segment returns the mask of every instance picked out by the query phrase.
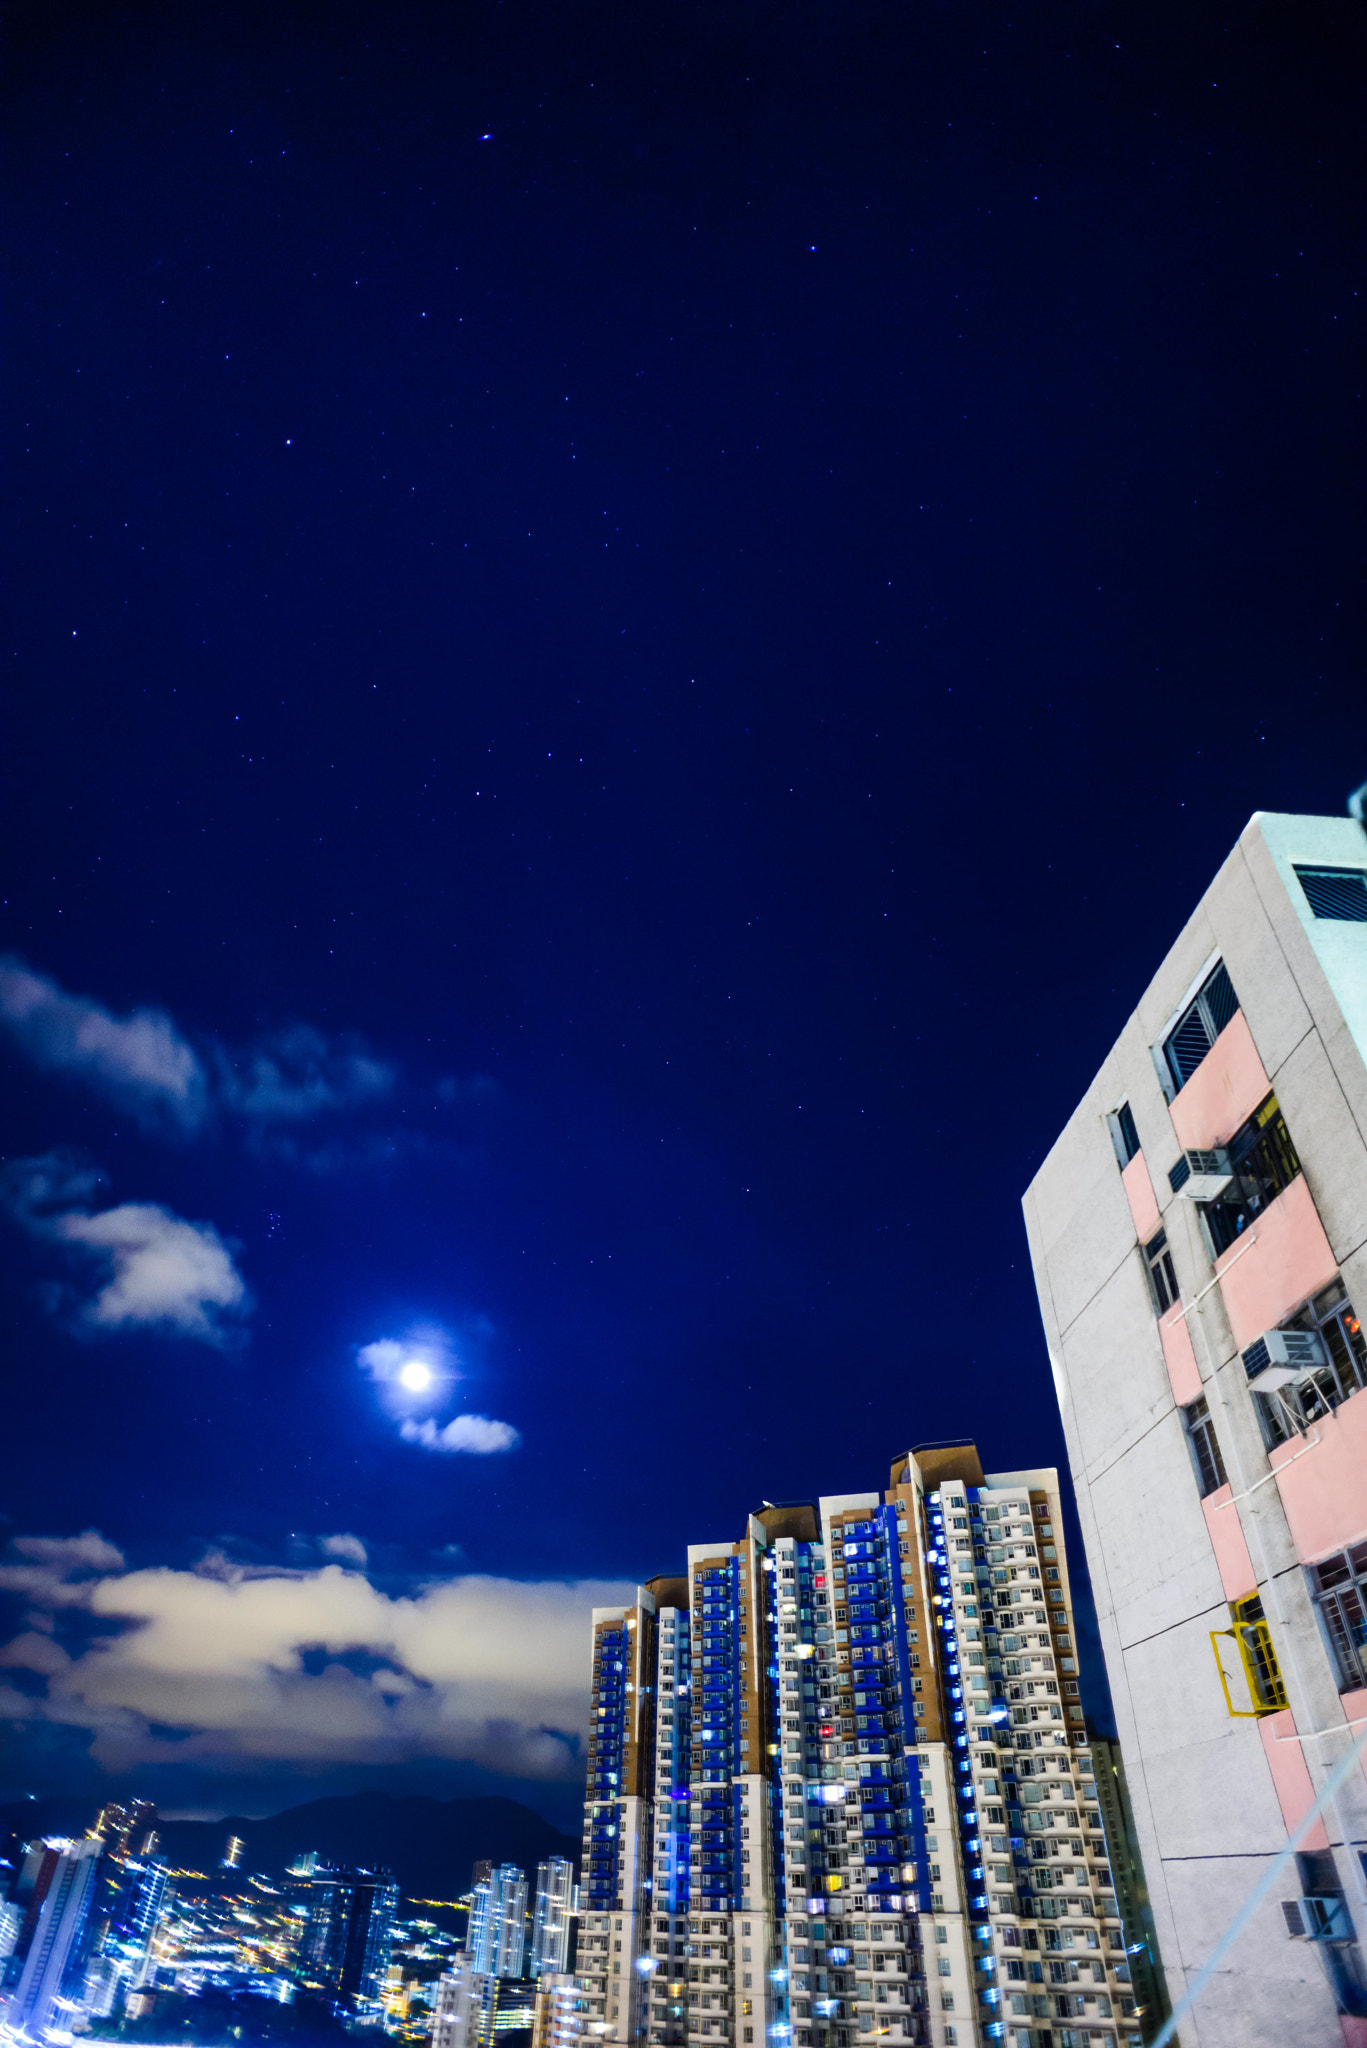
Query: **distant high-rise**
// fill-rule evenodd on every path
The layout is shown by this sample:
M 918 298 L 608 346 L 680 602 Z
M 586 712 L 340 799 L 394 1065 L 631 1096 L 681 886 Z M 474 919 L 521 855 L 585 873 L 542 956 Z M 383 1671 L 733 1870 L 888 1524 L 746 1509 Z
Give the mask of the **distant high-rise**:
M 476 1972 L 467 1950 L 457 1950 L 448 1969 L 439 1979 L 433 2014 L 431 2048 L 489 2048 L 494 2036 L 498 2004 L 498 1978 L 492 1974 Z
M 522 1975 L 526 1935 L 527 1883 L 525 1872 L 509 1863 L 492 1868 L 489 1876 L 476 1885 L 470 1914 L 467 1944 L 473 1970 L 478 1974 L 513 1978 Z
M 77 1997 L 83 1985 L 104 1843 L 97 1837 L 67 1844 L 57 1855 L 19 1981 L 4 2015 L 11 2031 L 40 2037 L 52 2021 L 60 2000 Z
M 563 1973 L 568 1969 L 573 1902 L 573 1866 L 567 1858 L 553 1857 L 539 1863 L 537 1870 L 529 1973 L 535 1980 L 549 1973 Z
M 328 1994 L 333 2004 L 359 2021 L 379 2021 L 384 1977 L 388 1966 L 392 1925 L 400 1890 L 387 1872 L 332 1869 L 319 1864 L 311 1875 L 308 1918 L 302 1946 L 302 1961 L 307 1977 Z
M 471 1881 L 472 1890 L 489 1880 L 493 1869 L 492 1859 L 476 1859 L 473 1865 Z
M 113 1857 L 150 1852 L 148 1837 L 154 1833 L 158 1810 L 153 1802 L 139 1799 L 127 1802 L 108 1802 L 100 1811 L 90 1833 L 103 1841 L 106 1851 Z
M 27 1956 L 35 1934 L 42 1907 L 61 1860 L 69 1845 L 65 1840 L 52 1839 L 31 1843 L 23 1855 L 13 1889 L 13 1900 L 22 1910 L 12 1955 L 20 1961 Z M 17 1981 L 17 1971 L 10 1971 L 8 1982 Z
M 584 2000 L 572 1975 L 547 1971 L 538 1978 L 533 2014 L 531 2048 L 578 2048 L 585 2031 Z
M 1142 2048 L 1082 1703 L 1054 1470 L 984 1474 L 971 1442 L 901 1453 L 884 1489 L 759 1510 L 737 1540 L 690 1545 L 687 1578 L 650 1580 L 627 1607 L 593 1613 L 592 1699 L 577 1981 L 585 2031 L 608 2042 L 825 2048 L 927 2044 L 927 2048 Z

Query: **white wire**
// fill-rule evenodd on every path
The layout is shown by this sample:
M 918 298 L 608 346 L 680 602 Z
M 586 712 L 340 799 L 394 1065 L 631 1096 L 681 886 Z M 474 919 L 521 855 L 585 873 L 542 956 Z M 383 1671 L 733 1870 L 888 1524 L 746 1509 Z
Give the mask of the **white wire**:
M 1318 1797 L 1289 1838 L 1284 1849 L 1275 1856 L 1186 1989 L 1185 1994 L 1152 2044 L 1152 2048 L 1163 2048 L 1174 2039 L 1179 2023 L 1192 2008 L 1233 1943 L 1237 1940 L 1294 1855 L 1299 1846 L 1367 1750 L 1367 1727 L 1361 1736 L 1329 1775 Z

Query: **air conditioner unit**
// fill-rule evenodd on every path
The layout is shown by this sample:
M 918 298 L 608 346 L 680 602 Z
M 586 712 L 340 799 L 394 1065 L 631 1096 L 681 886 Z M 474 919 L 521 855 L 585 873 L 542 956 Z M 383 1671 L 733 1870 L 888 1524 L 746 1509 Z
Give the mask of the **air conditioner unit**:
M 1299 1382 L 1328 1363 L 1326 1348 L 1320 1334 L 1314 1330 L 1294 1329 L 1272 1329 L 1265 1332 L 1242 1355 L 1248 1380 L 1261 1393 Z
M 1289 1937 L 1338 1944 L 1354 1939 L 1352 1924 L 1342 1895 L 1330 1893 L 1281 1901 Z
M 1170 1185 L 1174 1194 L 1179 1194 L 1185 1199 L 1200 1202 L 1214 1201 L 1225 1191 L 1233 1177 L 1227 1152 L 1223 1149 L 1185 1151 L 1169 1174 Z

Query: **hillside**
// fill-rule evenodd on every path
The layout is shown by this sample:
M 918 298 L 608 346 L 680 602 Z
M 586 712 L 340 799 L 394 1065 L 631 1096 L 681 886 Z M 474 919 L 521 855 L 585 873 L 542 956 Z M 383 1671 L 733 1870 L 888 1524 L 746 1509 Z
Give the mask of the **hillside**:
M 219 1863 L 228 1837 L 237 1834 L 247 1844 L 242 1868 L 272 1875 L 311 1849 L 328 1861 L 391 1869 L 407 1896 L 450 1899 L 469 1889 L 472 1864 L 479 1858 L 516 1863 L 533 1875 L 537 1861 L 552 1854 L 578 1861 L 579 1843 L 516 1801 L 501 1797 L 473 1797 L 444 1800 L 418 1795 L 396 1797 L 380 1790 L 318 1799 L 260 1820 L 231 1815 L 217 1821 L 165 1821 L 160 1824 L 159 1850 L 176 1866 L 211 1871 Z M 0 1839 L 15 1830 L 28 1839 L 47 1832 L 84 1831 L 94 1816 L 94 1808 L 83 1801 L 20 1801 L 0 1808 Z

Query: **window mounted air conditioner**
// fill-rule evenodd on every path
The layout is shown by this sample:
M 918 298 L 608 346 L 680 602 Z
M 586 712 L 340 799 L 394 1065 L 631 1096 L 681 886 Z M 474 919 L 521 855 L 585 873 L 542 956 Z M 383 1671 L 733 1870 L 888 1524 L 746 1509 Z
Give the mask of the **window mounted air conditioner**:
M 1258 1392 L 1266 1392 L 1297 1383 L 1329 1362 L 1323 1339 L 1317 1331 L 1298 1329 L 1273 1329 L 1265 1332 L 1242 1355 L 1248 1380 Z
M 1186 1150 L 1168 1175 L 1173 1194 L 1179 1194 L 1185 1199 L 1200 1202 L 1212 1201 L 1218 1198 L 1230 1184 L 1232 1174 L 1227 1151 L 1221 1148 L 1213 1150 Z
M 1289 1937 L 1293 1939 L 1303 1939 L 1337 1944 L 1351 1941 L 1354 1937 L 1350 1918 L 1342 1895 L 1331 1893 L 1281 1901 Z

